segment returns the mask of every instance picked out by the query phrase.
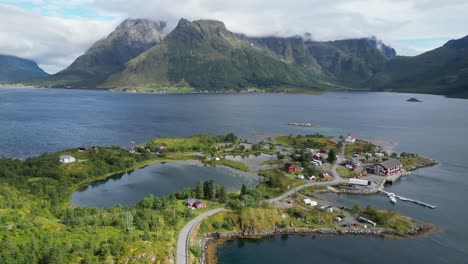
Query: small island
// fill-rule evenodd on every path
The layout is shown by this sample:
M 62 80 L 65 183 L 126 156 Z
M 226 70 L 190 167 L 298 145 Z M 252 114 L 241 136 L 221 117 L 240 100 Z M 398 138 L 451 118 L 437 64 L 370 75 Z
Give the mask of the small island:
M 410 102 L 422 102 L 422 101 L 413 97 L 411 98 L 410 98 L 407 100 L 405 101 Z
M 399 237 L 403 238 L 427 234 L 435 230 L 434 226 L 400 215 L 393 211 L 384 211 L 371 207 L 364 208 L 357 204 L 350 208 L 327 201 L 319 196 L 324 192 L 365 193 L 385 193 L 384 186 L 418 168 L 434 165 L 436 161 L 408 153 L 388 153 L 388 149 L 351 136 L 335 138 L 318 134 L 276 136 L 254 143 L 243 140 L 231 133 L 224 136 L 200 135 L 183 138 L 159 138 L 125 149 L 118 147 L 81 147 L 33 157 L 23 160 L 0 158 L 0 197 L 0 223 L 7 228 L 0 229 L 0 234 L 12 250 L 15 259 L 50 259 L 56 257 L 66 262 L 123 262 L 142 261 L 164 263 L 179 263 L 214 260 L 217 245 L 227 239 L 261 237 L 278 234 L 312 234 L 343 235 L 358 234 Z M 102 209 L 73 206 L 70 201 L 71 195 L 79 189 L 122 173 L 157 163 L 175 162 L 194 162 L 203 166 L 222 166 L 258 177 L 258 184 L 254 187 L 243 186 L 237 192 L 229 192 L 214 179 L 200 182 L 195 186 L 164 196 L 149 195 L 136 204 L 126 207 L 118 205 Z M 28 244 L 21 243 L 27 238 Z M 403 197 L 395 196 L 403 202 Z

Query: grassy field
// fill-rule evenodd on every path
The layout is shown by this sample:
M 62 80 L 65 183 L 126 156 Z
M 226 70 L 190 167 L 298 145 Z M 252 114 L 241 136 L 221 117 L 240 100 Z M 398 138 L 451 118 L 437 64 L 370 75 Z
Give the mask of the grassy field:
M 436 163 L 432 160 L 427 158 L 416 156 L 414 157 L 410 157 L 400 158 L 401 163 L 402 162 L 404 170 L 410 170 L 415 168 L 428 166 L 433 165 Z
M 290 147 L 303 148 L 303 149 L 307 148 L 311 148 L 315 150 L 320 149 L 324 149 L 329 150 L 337 148 L 337 144 L 331 141 L 331 137 L 328 137 L 320 135 L 309 135 L 303 136 L 299 135 L 295 136 L 288 135 L 290 136 L 279 136 L 275 138 L 275 143 L 282 146 Z
M 210 135 L 199 135 L 190 137 L 182 138 L 175 138 L 171 137 L 165 138 L 160 138 L 151 140 L 149 144 L 151 146 L 163 146 L 169 151 L 176 151 L 180 152 L 187 151 L 205 151 L 216 146 L 216 144 L 222 141 L 222 137 L 218 136 Z
M 338 167 L 336 171 L 342 178 L 357 178 L 361 176 L 361 172 L 363 171 L 357 170 L 351 170 L 347 168 L 343 167 Z
M 206 164 L 217 165 L 221 165 L 230 167 L 238 170 L 245 171 L 249 171 L 249 167 L 245 163 L 237 161 L 229 160 L 225 159 L 221 159 L 218 161 L 215 160 L 211 161 L 205 162 Z

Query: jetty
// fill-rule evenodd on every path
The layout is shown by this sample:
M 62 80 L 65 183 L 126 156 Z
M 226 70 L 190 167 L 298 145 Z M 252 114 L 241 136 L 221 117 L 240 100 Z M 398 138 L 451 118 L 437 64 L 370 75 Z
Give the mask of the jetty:
M 413 199 L 405 197 L 398 195 L 395 194 L 394 197 L 402 201 L 409 202 L 433 209 L 438 208 L 436 207 L 438 206 L 427 203 Z M 379 191 L 387 195 L 387 196 L 391 193 L 379 188 Z

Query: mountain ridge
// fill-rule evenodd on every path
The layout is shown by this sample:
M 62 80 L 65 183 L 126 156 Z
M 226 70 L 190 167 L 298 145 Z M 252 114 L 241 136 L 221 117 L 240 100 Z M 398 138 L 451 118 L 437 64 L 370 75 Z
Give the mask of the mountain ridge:
M 12 82 L 21 81 L 32 78 L 49 76 L 49 74 L 42 70 L 37 64 L 37 63 L 31 60 L 22 58 L 16 56 L 8 55 L 4 55 L 0 54 L 0 83 L 5 83 Z
M 64 70 L 37 83 L 58 87 L 107 89 L 111 88 L 168 87 L 190 86 L 198 90 L 240 90 L 251 87 L 255 87 L 272 91 L 281 91 L 285 88 L 297 88 L 313 90 L 360 90 L 432 93 L 460 97 L 468 97 L 468 73 L 466 48 L 468 44 L 468 36 L 462 39 L 448 41 L 444 46 L 414 57 L 397 56 L 396 51 L 375 37 L 349 39 L 330 41 L 316 41 L 298 36 L 288 37 L 267 36 L 263 37 L 250 37 L 243 34 L 229 31 L 222 21 L 204 19 L 192 21 L 182 18 L 171 32 L 165 32 L 166 23 L 162 21 L 138 20 L 126 20 L 107 37 L 97 42 L 84 54 Z

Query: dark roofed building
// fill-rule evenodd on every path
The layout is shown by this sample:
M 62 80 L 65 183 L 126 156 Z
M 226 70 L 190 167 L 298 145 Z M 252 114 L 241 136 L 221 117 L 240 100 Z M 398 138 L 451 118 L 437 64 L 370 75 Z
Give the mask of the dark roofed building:
M 402 162 L 396 159 L 389 159 L 385 161 L 374 165 L 374 173 L 378 175 L 385 176 L 394 175 L 400 173 L 402 170 Z

